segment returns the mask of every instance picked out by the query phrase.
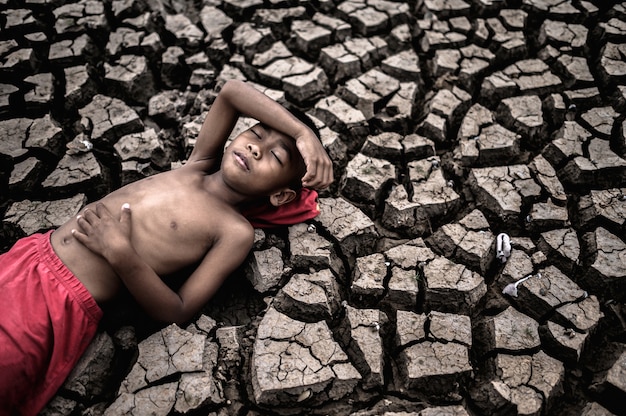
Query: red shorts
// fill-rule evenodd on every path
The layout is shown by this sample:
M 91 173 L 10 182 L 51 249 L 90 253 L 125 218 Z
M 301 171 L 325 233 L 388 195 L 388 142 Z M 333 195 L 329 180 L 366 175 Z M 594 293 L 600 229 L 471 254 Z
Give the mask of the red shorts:
M 52 250 L 49 233 L 37 234 L 19 240 L 10 251 L 0 256 L 0 415 L 36 415 L 56 393 L 81 356 L 95 334 L 102 315 L 102 311 L 86 288 L 63 264 Z

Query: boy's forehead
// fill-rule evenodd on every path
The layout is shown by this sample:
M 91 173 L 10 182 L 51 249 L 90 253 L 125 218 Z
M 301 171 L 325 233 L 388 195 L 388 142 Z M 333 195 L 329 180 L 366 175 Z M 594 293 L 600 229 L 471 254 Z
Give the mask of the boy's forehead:
M 297 148 L 295 140 L 281 131 L 272 128 L 262 123 L 258 123 L 264 129 L 265 129 L 267 134 L 274 136 L 280 141 L 281 145 L 289 149 L 288 151 L 290 155 L 290 160 L 294 162 L 298 165 L 303 165 L 304 163 L 302 156 Z
M 297 149 L 295 144 L 295 140 L 291 137 L 280 131 L 272 128 L 262 123 L 259 123 L 252 127 L 253 128 L 257 126 L 264 129 L 267 133 L 274 136 L 278 138 L 286 144 L 291 147 L 295 149 Z

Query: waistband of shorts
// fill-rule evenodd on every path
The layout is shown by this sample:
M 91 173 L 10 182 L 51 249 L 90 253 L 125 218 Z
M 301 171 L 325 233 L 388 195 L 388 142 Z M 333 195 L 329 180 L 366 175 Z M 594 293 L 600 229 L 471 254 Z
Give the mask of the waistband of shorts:
M 38 250 L 42 260 L 50 269 L 61 283 L 65 286 L 68 291 L 81 306 L 85 311 L 89 315 L 95 320 L 98 321 L 102 318 L 103 312 L 91 294 L 82 283 L 65 265 L 56 254 L 51 244 L 51 235 L 54 230 L 38 235 Z

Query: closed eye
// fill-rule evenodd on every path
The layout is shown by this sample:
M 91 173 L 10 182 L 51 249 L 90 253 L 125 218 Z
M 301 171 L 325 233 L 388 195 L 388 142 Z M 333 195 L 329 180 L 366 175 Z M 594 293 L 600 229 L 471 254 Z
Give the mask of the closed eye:
M 276 159 L 280 165 L 283 165 L 283 163 L 279 157 L 276 153 L 275 151 L 271 151 L 271 152 Z
M 260 135 L 253 129 L 250 129 L 251 132 L 260 140 L 262 139 Z

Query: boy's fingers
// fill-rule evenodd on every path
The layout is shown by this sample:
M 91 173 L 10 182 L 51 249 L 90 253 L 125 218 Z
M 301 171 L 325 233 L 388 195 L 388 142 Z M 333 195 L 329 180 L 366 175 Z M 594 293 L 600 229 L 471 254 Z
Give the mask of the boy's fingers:
M 319 180 L 316 180 L 312 181 L 307 181 L 303 182 L 303 185 L 307 187 L 312 189 L 316 189 L 320 190 L 325 188 L 329 185 L 327 183 Z
M 308 174 L 303 177 L 303 184 L 308 187 L 319 189 L 324 188 L 330 184 L 327 176 L 328 176 L 325 169 L 323 169 L 318 172 Z
M 82 219 L 81 218 L 86 222 L 90 222 L 97 218 L 97 215 L 93 210 L 89 209 L 85 209 L 82 214 L 82 215 L 77 216 L 78 219 Z
M 84 244 L 86 241 L 86 235 L 82 233 L 76 229 L 72 229 L 71 232 L 71 233 L 74 237 L 76 239 L 80 242 Z
M 330 185 L 331 182 L 332 184 L 333 176 L 333 168 L 332 163 L 329 162 L 324 164 L 323 174 L 322 179 L 324 185 L 326 186 Z
M 98 202 L 96 205 L 96 210 L 98 217 L 102 218 L 103 216 L 107 216 L 112 217 L 112 215 L 110 211 L 108 209 L 102 202 Z
M 328 187 L 333 181 L 333 170 L 331 164 L 323 164 L 320 168 L 316 177 L 315 186 L 321 189 Z
M 307 171 L 307 173 L 303 178 L 303 185 L 307 186 L 308 187 L 315 188 L 319 183 L 319 179 L 317 178 L 316 171 L 310 171 L 312 172 Z
M 332 162 L 327 154 L 321 155 L 314 153 L 308 157 L 304 157 L 307 165 L 306 172 L 302 179 L 303 185 L 311 188 L 322 189 L 330 185 L 333 180 L 333 169 Z M 308 154 L 302 149 L 301 151 L 303 155 Z
M 91 224 L 87 218 L 86 216 L 90 213 L 88 211 L 84 211 L 83 215 L 78 215 L 76 219 L 79 227 L 81 231 L 86 232 L 90 229 L 91 229 Z
M 311 181 L 315 176 L 315 172 L 308 169 L 307 169 L 306 173 L 303 177 L 302 179 L 303 183 L 307 183 Z

